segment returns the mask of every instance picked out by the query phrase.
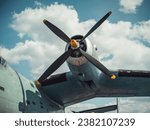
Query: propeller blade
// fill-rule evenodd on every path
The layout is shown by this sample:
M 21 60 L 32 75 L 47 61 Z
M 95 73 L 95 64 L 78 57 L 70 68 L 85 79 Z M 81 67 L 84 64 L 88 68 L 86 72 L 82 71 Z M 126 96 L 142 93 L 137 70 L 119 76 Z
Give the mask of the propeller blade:
M 60 38 L 64 41 L 68 43 L 72 40 L 61 30 L 54 25 L 48 21 L 44 19 L 43 21 L 46 26 L 54 33 Z
M 42 75 L 38 80 L 40 82 L 44 80 L 56 70 L 62 65 L 71 54 L 73 51 L 74 50 L 70 49 L 69 50 L 62 54 L 58 59 L 54 61 L 52 65 L 49 66 L 49 67 Z
M 97 60 L 91 56 L 81 49 L 80 48 L 80 52 L 86 57 L 88 61 L 92 63 L 94 65 L 105 74 L 111 78 L 111 79 L 115 79 L 117 77 L 109 71 L 106 67 Z
M 81 42 L 93 32 L 107 19 L 111 14 L 113 12 L 109 11 L 106 15 L 97 22 L 89 31 L 81 40 L 80 42 Z
M 113 105 L 109 106 L 101 107 L 97 108 L 91 109 L 75 112 L 77 111 L 71 111 L 74 113 L 103 113 L 115 110 L 117 109 L 117 105 Z

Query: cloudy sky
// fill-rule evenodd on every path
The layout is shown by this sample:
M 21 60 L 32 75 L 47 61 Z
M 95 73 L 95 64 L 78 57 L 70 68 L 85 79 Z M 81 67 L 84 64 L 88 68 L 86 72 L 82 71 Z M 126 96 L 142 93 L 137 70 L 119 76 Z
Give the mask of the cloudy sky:
M 35 0 L 0 0 L 0 23 L 1 27 L 0 32 L 0 55 L 4 57 L 13 68 L 31 80 L 37 79 L 48 66 L 58 57 L 64 52 L 65 46 L 66 44 L 56 36 L 42 23 L 43 19 L 46 19 L 53 23 L 63 30 L 70 37 L 76 34 L 80 34 L 84 35 L 95 23 L 109 11 L 112 10 L 112 15 L 89 37 L 90 41 L 98 46 L 99 52 L 99 60 L 110 69 L 131 69 L 150 70 L 150 63 L 149 59 L 150 53 L 150 16 L 149 12 L 150 4 L 149 0 L 91 0 L 81 0 L 83 1 L 75 0 Z M 150 112 L 150 98 L 119 98 L 119 107 L 121 112 Z M 101 106 L 114 103 L 116 99 L 101 99 L 97 98 L 84 103 L 85 107 L 91 106 L 92 107 Z M 69 71 L 69 70 L 65 62 L 56 72 L 57 73 Z M 72 106 L 71 109 L 81 106 L 81 104 L 77 104 L 76 106 Z

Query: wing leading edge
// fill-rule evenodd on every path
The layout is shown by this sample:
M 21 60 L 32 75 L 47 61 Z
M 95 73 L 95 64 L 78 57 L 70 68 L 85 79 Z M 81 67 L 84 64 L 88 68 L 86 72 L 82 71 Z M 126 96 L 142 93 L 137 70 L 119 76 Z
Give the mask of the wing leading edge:
M 42 86 L 40 89 L 52 100 L 65 107 L 86 100 L 96 97 L 120 97 L 141 96 L 150 96 L 150 77 L 145 75 L 150 75 L 150 71 L 134 71 L 124 70 L 120 70 L 118 71 L 112 71 L 112 73 L 118 76 L 116 80 L 112 80 L 107 76 L 105 74 L 101 73 L 99 77 L 95 77 L 99 79 L 98 80 L 92 81 L 83 81 L 77 80 L 77 78 L 70 72 L 65 73 L 57 75 L 51 76 L 51 78 L 46 80 L 42 82 Z
M 93 84 L 95 84 L 91 81 L 92 82 L 82 82 L 76 79 L 74 75 L 73 76 L 71 72 L 67 72 L 67 73 L 60 74 L 52 76 L 51 77 L 51 78 L 46 80 L 42 82 L 42 87 L 40 89 L 52 100 L 56 102 L 65 107 L 82 101 L 89 99 L 94 97 L 95 93 L 94 89 L 92 88 L 94 87 Z
M 102 73 L 99 78 L 98 85 L 99 83 L 99 88 L 96 92 L 96 96 L 99 97 L 122 97 L 139 96 L 150 96 L 150 71 L 146 71 L 128 70 L 118 70 L 118 71 L 111 72 L 117 75 L 117 76 L 116 80 L 111 80 L 106 76 Z

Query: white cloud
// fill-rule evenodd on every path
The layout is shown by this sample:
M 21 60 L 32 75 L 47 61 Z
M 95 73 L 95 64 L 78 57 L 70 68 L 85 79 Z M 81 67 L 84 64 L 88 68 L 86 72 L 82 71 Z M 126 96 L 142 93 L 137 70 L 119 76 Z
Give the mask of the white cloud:
M 121 6 L 119 10 L 125 13 L 136 13 L 137 7 L 141 6 L 141 5 L 143 1 L 144 0 L 119 0 L 119 2 L 120 6 Z
M 132 34 L 133 32 L 132 37 L 133 37 L 137 39 L 147 41 L 150 45 L 150 32 L 149 34 L 150 26 L 150 20 L 146 21 L 139 22 L 137 25 L 134 25 L 133 30 L 133 31 Z
M 148 54 L 149 56 L 150 54 L 150 48 L 145 46 L 143 42 L 143 40 L 147 42 L 147 44 L 150 44 L 149 41 L 148 37 L 149 35 L 148 30 L 150 29 L 150 25 L 148 24 L 150 21 L 147 21 L 136 24 L 132 24 L 131 22 L 120 21 L 117 23 L 110 23 L 109 21 L 105 21 L 105 22 L 101 27 L 101 28 L 94 33 L 90 38 L 93 43 L 96 43 L 99 49 L 100 59 L 101 59 L 105 56 L 112 55 L 112 59 L 105 61 L 102 62 L 108 67 L 114 69 L 120 68 L 125 69 L 150 69 L 149 62 L 148 64 L 149 60 L 146 58 Z
M 74 8 L 70 6 L 66 6 L 62 4 L 58 5 L 57 3 L 49 6 L 32 9 L 33 8 L 26 8 L 25 10 L 18 14 L 15 13 L 13 16 L 13 20 L 14 19 L 11 25 L 10 25 L 14 30 L 18 32 L 19 36 L 23 37 L 22 36 L 26 35 L 33 39 L 34 40 L 45 42 L 50 42 L 58 40 L 58 37 L 53 34 L 43 23 L 42 21 L 45 19 L 46 19 L 58 26 L 61 29 L 65 31 L 68 36 L 73 36 L 71 35 L 77 34 L 83 31 L 81 26 L 79 23 L 78 15 L 75 9 L 72 9 Z M 77 28 L 74 28 L 75 27 Z
M 19 62 L 24 61 L 28 61 L 31 67 L 31 71 L 33 76 L 37 78 L 38 77 L 42 74 L 47 67 L 60 55 L 61 55 L 61 48 L 58 47 L 52 44 L 36 41 L 28 41 L 28 40 L 24 42 L 26 43 L 18 43 L 14 48 L 10 49 L 4 48 L 5 47 L 0 47 L 0 50 L 3 57 L 5 57 L 10 64 L 19 64 Z M 65 71 L 68 69 L 65 67 L 67 69 L 63 70 Z M 54 52 L 55 49 L 55 54 Z
M 131 98 L 120 98 L 119 103 L 119 112 L 124 113 L 130 113 L 128 112 L 133 113 L 139 113 L 137 112 L 144 113 L 149 113 L 150 111 L 150 98 L 148 97 L 131 97 L 133 98 L 129 97 Z
M 41 5 L 42 7 L 42 3 L 38 1 L 34 1 L 34 3 L 35 5 L 40 7 Z

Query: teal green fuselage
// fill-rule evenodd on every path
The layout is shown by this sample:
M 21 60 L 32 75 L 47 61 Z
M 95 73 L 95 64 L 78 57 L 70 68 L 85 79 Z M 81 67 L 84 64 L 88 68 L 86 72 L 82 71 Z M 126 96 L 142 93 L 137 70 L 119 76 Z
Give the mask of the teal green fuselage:
M 31 81 L 27 79 L 20 74 L 13 70 L 10 66 L 6 65 L 6 66 L 0 64 L 0 112 L 41 112 L 63 112 L 63 108 L 61 108 L 56 104 L 49 99 L 46 95 L 38 90 L 33 81 Z

